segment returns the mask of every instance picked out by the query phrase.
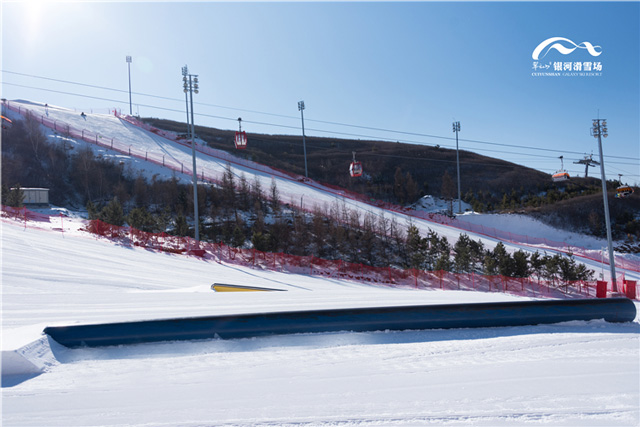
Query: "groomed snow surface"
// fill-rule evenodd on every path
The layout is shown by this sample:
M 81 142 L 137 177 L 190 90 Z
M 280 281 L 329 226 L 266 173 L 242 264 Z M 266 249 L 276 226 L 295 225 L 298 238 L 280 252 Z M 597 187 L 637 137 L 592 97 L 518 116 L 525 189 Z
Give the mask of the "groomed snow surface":
M 253 339 L 176 342 L 93 349 L 65 349 L 41 334 L 45 326 L 306 309 L 499 301 L 519 299 L 509 294 L 385 288 L 352 282 L 253 269 L 191 257 L 122 246 L 79 231 L 81 223 L 67 216 L 34 228 L 2 218 L 2 426 L 225 426 L 229 425 L 272 426 L 446 425 L 497 426 L 530 425 L 599 426 L 637 426 L 640 422 L 640 318 L 626 325 L 597 321 L 521 327 L 391 332 L 306 334 Z M 189 164 L 191 151 L 111 116 L 89 114 L 86 120 L 73 111 L 50 106 L 49 117 L 126 143 L 135 149 Z M 470 214 L 464 217 L 473 222 L 495 220 L 505 230 L 570 242 L 580 247 L 600 250 L 602 242 L 577 234 L 567 235 L 512 215 L 508 219 Z M 275 177 L 285 201 L 331 203 L 337 200 L 354 208 L 381 214 L 379 209 L 292 181 Z M 175 174 L 162 167 L 98 147 L 95 153 L 124 161 L 127 168 L 148 176 L 170 177 Z M 214 293 L 209 287 L 213 282 L 283 289 L 287 292 Z M 461 230 L 414 218 L 422 233 L 431 228 L 455 242 Z M 233 165 L 233 172 L 259 181 L 268 189 L 273 175 Z M 201 155 L 197 160 L 207 172 L 222 173 L 227 163 Z M 22 101 L 23 105 L 45 114 L 44 104 Z M 473 233 L 491 249 L 498 240 Z M 529 246 L 507 243 L 507 249 L 537 250 Z M 400 213 L 384 212 L 404 224 L 408 218 Z M 639 280 L 640 273 L 626 270 L 628 279 Z M 78 148 L 85 142 L 68 139 L 64 142 Z M 599 262 L 580 260 L 600 272 Z M 48 130 L 50 140 L 64 138 Z M 189 176 L 177 174 L 179 179 L 189 182 Z
M 515 300 L 514 296 L 491 293 L 395 289 L 268 271 L 247 269 L 192 257 L 120 246 L 81 232 L 73 218 L 64 218 L 64 233 L 51 230 L 60 227 L 56 219 L 36 230 L 6 219 L 2 221 L 3 353 L 2 421 L 4 426 L 96 426 L 325 425 L 465 425 L 510 426 L 515 425 L 632 426 L 639 425 L 640 373 L 640 320 L 626 324 L 610 324 L 603 321 L 577 322 L 543 326 L 392 332 L 307 334 L 250 339 L 163 343 L 92 349 L 65 349 L 41 334 L 44 326 L 175 317 L 339 307 L 452 303 Z M 209 288 L 213 282 L 281 288 L 287 292 L 215 293 Z

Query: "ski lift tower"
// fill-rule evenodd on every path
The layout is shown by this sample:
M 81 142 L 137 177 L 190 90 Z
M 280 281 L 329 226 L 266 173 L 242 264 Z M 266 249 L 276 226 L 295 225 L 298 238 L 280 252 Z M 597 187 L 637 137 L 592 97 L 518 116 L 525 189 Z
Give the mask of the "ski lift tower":
M 612 284 L 612 290 L 615 294 L 618 292 L 615 266 L 615 261 L 612 243 L 612 236 L 608 202 L 605 171 L 604 166 L 602 146 L 602 136 L 608 137 L 608 131 L 606 119 L 593 119 L 591 132 L 594 137 L 598 139 L 598 143 L 600 159 L 601 173 L 601 177 L 603 196 L 605 216 L 608 245 L 609 260 Z
M 129 96 L 130 112 L 130 116 L 132 116 L 132 108 L 131 89 L 131 82 L 130 65 L 132 61 L 132 57 L 128 55 L 126 56 L 126 60 L 128 67 L 128 71 L 129 91 Z
M 190 138 L 191 136 L 192 154 L 192 160 L 193 166 L 192 170 L 193 182 L 194 220 L 194 233 L 196 244 L 199 242 L 199 222 L 198 207 L 197 174 L 196 162 L 195 139 L 194 114 L 193 109 L 193 93 L 197 94 L 199 93 L 198 80 L 198 75 L 189 74 L 187 66 L 182 68 L 183 80 L 183 90 L 185 94 L 189 93 L 190 99 L 191 127 Z
M 304 126 L 304 119 L 303 112 L 305 108 L 305 104 L 304 101 L 299 101 L 298 104 L 298 108 L 301 113 L 302 130 L 303 146 L 304 153 L 305 167 L 305 178 L 308 178 L 307 160 L 306 151 L 305 135 Z
M 459 206 L 458 213 L 460 214 L 462 213 L 461 204 L 461 193 L 460 170 L 459 158 L 458 139 L 458 134 L 460 130 L 460 123 L 461 122 L 457 121 L 453 123 L 453 131 L 456 135 L 456 151 L 457 173 L 457 185 Z
M 584 164 L 585 166 L 585 178 L 589 177 L 588 176 L 588 169 L 589 167 L 593 167 L 597 165 L 600 165 L 600 163 L 592 159 L 593 154 L 589 155 L 589 156 L 585 155 L 584 159 L 574 162 L 572 163 L 577 164 Z

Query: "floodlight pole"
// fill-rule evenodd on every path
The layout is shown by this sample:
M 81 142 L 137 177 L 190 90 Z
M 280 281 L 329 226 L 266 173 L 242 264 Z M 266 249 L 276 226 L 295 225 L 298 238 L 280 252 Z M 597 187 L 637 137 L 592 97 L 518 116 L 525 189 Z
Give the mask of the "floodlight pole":
M 129 94 L 130 112 L 131 117 L 132 115 L 132 107 L 131 88 L 131 82 L 130 65 L 132 61 L 132 57 L 130 56 L 126 56 L 126 61 L 128 65 L 128 70 L 129 90 Z
M 188 74 L 188 67 L 185 65 L 182 69 L 183 80 L 183 84 L 185 96 L 187 122 L 186 120 L 187 126 L 187 134 L 186 132 L 187 139 L 190 139 L 190 125 L 189 108 L 188 95 L 186 85 L 186 77 Z
M 602 136 L 607 137 L 608 133 L 606 119 L 593 119 L 592 135 L 598 139 L 601 171 L 601 177 L 603 196 L 608 246 L 609 259 L 612 285 L 612 291 L 617 294 L 618 290 L 615 267 L 615 261 L 612 243 L 612 237 L 608 201 L 604 163 L 602 145 Z
M 462 213 L 461 204 L 461 188 L 460 171 L 459 158 L 458 137 L 458 133 L 460 130 L 460 123 L 460 121 L 453 122 L 453 131 L 456 135 L 456 149 L 457 171 L 457 188 L 458 192 L 459 208 L 458 213 L 460 214 Z
M 190 133 L 192 149 L 192 158 L 193 166 L 192 170 L 193 184 L 194 219 L 195 223 L 194 228 L 196 245 L 199 241 L 199 225 L 198 202 L 197 179 L 196 157 L 195 144 L 195 131 L 194 122 L 193 99 L 193 93 L 199 94 L 198 81 L 198 76 L 196 75 L 188 74 L 188 70 L 186 66 L 182 68 L 183 76 L 183 88 L 184 92 L 189 94 L 190 100 L 191 122 L 191 131 Z
M 305 168 L 305 177 L 308 178 L 307 160 L 306 149 L 305 135 L 304 126 L 304 119 L 303 112 L 305 108 L 305 106 L 304 101 L 299 101 L 298 104 L 298 108 L 301 113 L 302 126 L 303 148 L 304 152 Z

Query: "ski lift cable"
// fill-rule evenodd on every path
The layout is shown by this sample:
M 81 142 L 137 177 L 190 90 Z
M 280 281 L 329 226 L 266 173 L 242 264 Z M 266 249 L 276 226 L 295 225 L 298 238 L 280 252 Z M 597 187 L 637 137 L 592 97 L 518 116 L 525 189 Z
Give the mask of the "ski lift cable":
M 3 82 L 3 84 L 58 93 L 86 98 L 106 101 L 123 104 L 128 104 L 128 102 L 112 99 L 68 92 L 16 84 L 7 82 Z M 410 159 L 415 160 L 415 157 L 394 155 L 376 154 L 363 152 L 362 155 L 367 156 L 390 157 Z M 143 104 L 136 104 L 145 107 L 174 112 L 178 112 L 182 113 L 182 110 L 174 109 Z M 485 162 L 463 162 L 460 164 L 468 164 L 475 165 L 479 164 L 490 165 L 496 167 L 511 167 L 510 165 L 492 164 Z M 483 151 L 497 151 L 495 152 L 535 156 L 533 154 L 523 153 L 504 152 L 503 150 L 497 150 L 479 149 Z M 230 118 L 199 113 L 194 114 L 197 115 L 228 120 L 238 120 Z M 449 163 L 457 163 L 453 160 L 431 159 L 424 159 L 436 162 Z M 614 164 L 633 165 L 637 163 L 630 163 L 609 161 L 608 165 Z M 285 127 L 295 129 L 299 127 L 271 124 L 268 125 Z M 268 141 L 271 142 L 283 143 L 294 144 L 286 141 Z M 310 147 L 321 149 L 324 148 L 311 144 Z M 639 176 L 627 172 L 625 176 Z M 541 171 L 551 171 L 548 169 L 538 169 Z M 550 158 L 558 158 L 555 156 L 544 156 Z M 577 175 L 579 172 L 572 172 Z M 256 141 L 266 141 L 257 139 Z M 397 140 L 388 140 L 392 142 Z
M 455 140 L 451 137 L 414 132 L 401 131 L 389 129 L 358 125 L 329 121 L 308 118 L 307 121 L 333 125 L 357 128 L 392 133 L 416 136 L 446 140 Z M 65 83 L 122 93 L 129 93 L 124 90 L 64 80 L 5 70 L 0 70 L 4 73 Z M 584 154 L 579 152 L 555 150 L 545 148 L 525 146 L 487 141 L 467 139 L 462 138 L 458 141 L 473 143 L 520 148 L 531 150 L 554 152 L 562 152 L 572 154 Z M 213 107 L 254 113 L 290 119 L 297 119 L 297 117 L 254 110 L 238 108 L 200 102 L 195 102 L 195 104 Z M 182 102 L 181 99 L 167 97 L 137 92 L 132 92 L 133 94 L 177 102 Z M 299 129 L 295 126 L 278 125 L 271 123 L 257 122 L 252 123 L 272 126 L 276 126 L 294 129 Z M 313 131 L 340 134 L 354 136 L 360 136 L 356 134 L 352 134 L 309 129 Z M 632 158 L 620 156 L 607 156 L 613 158 L 623 158 L 629 160 L 640 160 L 640 158 Z M 230 120 L 230 118 L 208 115 L 203 116 Z M 148 105 L 138 104 L 150 108 L 162 108 Z M 102 99 L 95 96 L 94 99 Z M 164 110 L 173 111 L 170 108 Z
M 125 101 L 69 92 L 17 84 L 7 82 L 3 82 L 2 84 L 39 90 L 91 99 L 95 99 L 122 104 L 129 104 Z M 497 152 L 505 154 L 514 154 L 538 157 L 544 157 L 539 155 L 529 153 L 507 152 L 503 150 L 492 150 L 478 147 L 477 151 L 488 152 Z M 145 104 L 137 104 L 137 105 L 148 108 L 166 111 L 182 113 L 182 110 Z M 238 120 L 232 118 L 201 113 L 193 113 L 197 116 L 237 121 Z M 298 126 L 293 126 L 281 125 L 269 123 L 252 121 L 251 123 L 261 124 L 298 130 Z M 396 139 L 383 138 L 372 136 L 365 136 L 374 142 L 378 140 L 393 142 L 399 141 Z M 637 165 L 636 163 L 618 162 L 610 160 L 607 164 Z M 401 142 L 412 143 L 425 146 L 426 144 L 413 141 L 401 140 Z M 351 134 L 350 136 L 359 136 L 364 137 L 364 135 Z M 616 156 L 605 156 L 608 158 L 620 158 Z M 543 156 L 550 158 L 557 158 L 556 156 Z M 322 147 L 315 146 L 317 149 Z
M 408 156 L 366 152 L 362 151 L 358 155 L 362 157 L 370 157 L 393 158 L 412 160 L 421 160 L 433 162 L 457 164 L 456 160 L 450 160 L 427 158 L 420 158 Z M 512 165 L 504 164 L 496 164 L 491 162 L 475 161 L 474 162 L 460 161 L 460 165 L 482 165 L 496 167 L 512 168 Z M 298 146 L 296 142 L 290 141 L 267 140 L 253 137 L 252 140 L 258 143 L 266 143 L 271 144 L 275 143 L 286 144 L 294 146 Z M 314 148 L 321 150 L 330 149 L 332 148 L 323 147 L 313 144 L 307 144 L 307 147 Z M 536 170 L 546 171 L 546 169 L 538 169 Z M 552 156 L 552 158 L 557 158 L 556 156 Z
M 394 132 L 404 134 L 448 140 L 454 140 L 454 138 L 434 135 L 410 132 L 396 131 L 385 129 L 318 120 L 306 119 L 309 121 L 345 126 L 389 132 Z M 500 146 L 511 147 L 549 152 L 558 152 L 583 155 L 585 153 L 562 150 L 556 150 L 544 148 L 523 146 L 468 139 L 459 139 L 459 141 Z M 30 86 L 11 83 L 9 82 L 3 82 L 3 84 L 64 94 L 125 104 L 129 102 L 112 99 L 68 92 Z M 398 139 L 375 136 L 349 133 L 310 128 L 309 131 L 364 138 L 369 138 L 373 141 L 378 140 L 395 142 Z M 55 79 L 18 73 L 2 70 L 4 72 L 62 82 L 90 87 L 116 91 L 124 93 L 128 93 L 127 91 Z M 247 123 L 298 130 L 299 126 L 293 126 L 257 121 L 244 120 Z M 224 120 L 238 120 L 233 118 L 203 113 L 194 113 L 193 115 Z M 175 112 L 183 112 L 182 110 L 137 103 L 137 105 L 149 108 Z M 201 105 L 206 105 L 245 111 L 250 111 L 261 114 L 269 114 L 282 117 L 292 117 L 276 114 L 259 112 L 252 110 L 244 110 L 202 103 L 197 103 Z M 534 154 L 499 151 L 494 151 L 481 148 L 476 149 L 488 152 L 495 152 L 535 156 Z M 183 101 L 173 98 L 164 97 L 139 93 L 136 94 L 174 101 Z M 628 160 L 640 160 L 635 158 L 619 156 L 608 155 L 607 158 L 616 158 Z M 402 140 L 402 142 L 413 144 L 426 145 L 423 141 Z M 622 164 L 635 165 L 634 163 L 620 163 Z

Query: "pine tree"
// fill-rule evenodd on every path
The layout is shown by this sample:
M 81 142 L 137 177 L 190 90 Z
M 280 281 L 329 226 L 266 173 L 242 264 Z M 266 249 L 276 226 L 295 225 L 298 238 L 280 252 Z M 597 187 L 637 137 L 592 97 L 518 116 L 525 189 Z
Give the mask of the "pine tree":
M 467 273 L 471 272 L 472 268 L 472 250 L 471 246 L 472 242 L 468 235 L 463 233 L 462 235 L 461 233 L 458 240 L 455 244 L 453 249 L 454 251 L 454 263 L 455 271 L 459 273 Z
M 538 284 L 543 275 L 544 268 L 545 262 L 544 258 L 540 256 L 539 252 L 536 251 L 535 253 L 531 254 L 529 261 L 531 272 L 537 276 Z
M 519 249 L 518 251 L 514 252 L 513 257 L 513 263 L 514 267 L 512 273 L 512 277 L 522 278 L 529 277 L 531 271 L 528 260 L 529 255 L 525 252 Z
M 544 278 L 554 284 L 558 277 L 560 270 L 559 261 L 560 263 L 561 258 L 559 254 L 552 256 L 544 255 L 544 265 L 542 274 Z
M 245 236 L 242 230 L 242 228 L 240 224 L 236 223 L 236 224 L 233 231 L 232 240 L 232 246 L 237 247 L 241 247 L 244 245 L 245 241 Z
M 271 198 L 270 202 L 270 206 L 272 211 L 276 215 L 280 213 L 280 206 L 281 204 L 279 195 L 279 191 L 276 184 L 275 178 L 272 178 L 270 192 Z
M 252 195 L 254 202 L 254 210 L 258 211 L 258 210 L 262 211 L 264 208 L 264 203 L 265 197 L 262 188 L 261 183 L 257 176 L 258 175 L 254 176 L 254 180 L 253 184 L 251 188 Z
M 175 234 L 178 236 L 187 236 L 189 229 L 185 215 L 181 213 L 179 214 L 178 214 L 175 220 Z
M 157 228 L 160 232 L 166 232 L 168 229 L 171 222 L 171 210 L 167 205 L 162 211 L 153 216 L 155 224 L 156 224 Z
M 21 187 L 19 183 L 9 191 L 6 201 L 6 204 L 9 206 L 18 208 L 23 207 L 23 202 L 25 197 L 24 192 Z
M 227 163 L 222 179 L 221 186 L 223 202 L 228 211 L 232 211 L 235 212 L 236 206 L 236 196 L 235 187 L 234 176 L 233 172 L 229 163 Z
M 136 207 L 131 211 L 127 217 L 127 221 L 130 226 L 136 229 L 141 230 L 147 232 L 154 232 L 156 228 L 156 224 L 155 219 L 144 207 Z
M 505 276 L 512 276 L 513 272 L 513 260 L 502 242 L 499 242 L 494 249 L 492 255 L 496 261 L 498 274 Z
M 480 239 L 476 241 L 470 241 L 469 246 L 470 246 L 471 266 L 473 270 L 482 271 L 483 266 L 485 249 L 484 250 L 484 245 Z
M 251 206 L 250 202 L 250 198 L 251 194 L 250 187 L 248 183 L 244 173 L 240 174 L 239 191 L 239 206 L 241 210 L 245 211 L 249 210 Z
M 435 265 L 435 270 L 438 271 L 451 271 L 452 267 L 452 265 L 450 257 L 448 253 L 444 252 L 442 252 L 438 258 Z
M 485 275 L 496 275 L 498 270 L 497 262 L 496 261 L 491 252 L 492 251 L 486 251 L 484 256 L 484 260 L 483 264 L 484 272 Z
M 407 258 L 405 264 L 408 268 L 417 269 L 423 269 L 424 267 L 426 255 L 425 256 L 426 248 L 426 244 L 420 235 L 418 228 L 414 224 L 410 224 L 407 230 L 406 245 L 406 252 Z
M 426 250 L 425 261 L 427 270 L 434 270 L 436 262 L 440 256 L 441 248 L 441 242 L 439 236 L 433 230 L 429 229 L 426 238 Z
M 317 206 L 314 210 L 312 218 L 312 232 L 316 255 L 323 258 L 326 254 L 325 247 L 325 242 L 327 239 L 327 233 L 326 229 L 324 215 Z
M 112 225 L 121 226 L 125 223 L 125 219 L 123 209 L 117 197 L 115 197 L 100 211 L 99 218 L 100 220 L 107 223 Z

